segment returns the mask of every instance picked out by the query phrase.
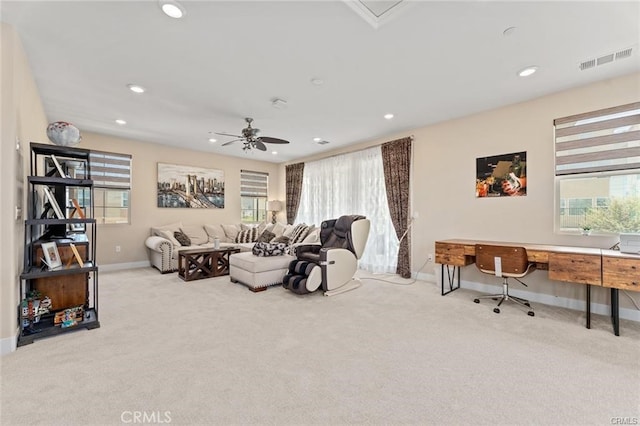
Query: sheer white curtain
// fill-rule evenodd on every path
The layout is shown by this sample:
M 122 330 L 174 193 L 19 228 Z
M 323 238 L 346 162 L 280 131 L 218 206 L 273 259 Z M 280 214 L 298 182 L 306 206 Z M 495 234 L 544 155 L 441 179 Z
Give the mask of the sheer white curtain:
M 381 150 L 379 146 L 368 149 L 312 162 L 305 163 L 300 205 L 295 223 L 305 223 L 319 226 L 323 220 L 332 219 L 344 215 L 359 214 L 367 217 L 371 222 L 371 229 L 366 248 L 359 264 L 359 268 L 376 273 L 395 273 L 398 249 L 398 240 L 391 220 L 387 202 Z

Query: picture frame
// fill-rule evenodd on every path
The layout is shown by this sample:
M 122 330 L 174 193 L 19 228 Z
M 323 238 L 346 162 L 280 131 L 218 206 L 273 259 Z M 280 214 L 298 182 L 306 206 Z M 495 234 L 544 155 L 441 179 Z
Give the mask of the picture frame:
M 51 159 L 55 166 L 61 178 L 66 178 L 67 176 L 58 160 L 54 154 L 51 154 Z
M 52 270 L 62 267 L 62 262 L 56 243 L 53 241 L 49 242 L 43 243 L 41 246 L 44 258 L 43 260 L 46 265 Z
M 157 208 L 179 208 L 214 209 L 225 208 L 225 183 L 223 170 L 162 163 L 157 163 Z
M 475 188 L 476 198 L 527 196 L 527 181 L 526 177 L 527 163 L 527 155 L 526 151 L 525 151 L 476 158 L 476 175 Z
M 48 201 L 50 205 L 53 209 L 55 214 L 58 219 L 64 219 L 66 218 L 59 205 L 56 200 L 54 195 L 49 187 L 45 186 L 44 189 L 45 194 Z

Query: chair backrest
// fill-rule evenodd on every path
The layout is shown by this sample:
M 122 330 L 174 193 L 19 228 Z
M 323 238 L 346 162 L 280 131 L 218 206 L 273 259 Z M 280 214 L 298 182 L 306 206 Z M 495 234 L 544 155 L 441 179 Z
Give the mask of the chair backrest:
M 506 277 L 521 277 L 527 274 L 531 266 L 528 260 L 528 256 L 525 247 L 479 244 L 475 244 L 475 263 L 478 269 L 484 273 Z M 498 257 L 500 260 L 497 268 L 496 261 Z
M 334 219 L 323 221 L 321 225 L 320 238 L 322 248 L 343 248 L 353 252 L 355 256 L 359 259 L 362 255 L 368 237 L 370 222 L 364 216 L 358 215 L 347 215 Z

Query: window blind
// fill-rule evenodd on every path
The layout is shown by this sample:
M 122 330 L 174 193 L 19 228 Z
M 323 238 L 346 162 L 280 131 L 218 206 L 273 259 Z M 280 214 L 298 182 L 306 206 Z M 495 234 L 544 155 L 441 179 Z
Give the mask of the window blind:
M 131 183 L 131 155 L 97 151 L 91 151 L 89 158 L 90 174 L 91 178 L 94 182 L 95 187 L 119 189 L 130 189 Z
M 563 175 L 633 169 L 640 169 L 640 102 L 629 104 L 582 114 L 561 118 L 554 120 L 556 164 L 556 176 Z
M 267 197 L 268 193 L 268 173 L 245 170 L 241 170 L 241 196 L 250 197 Z

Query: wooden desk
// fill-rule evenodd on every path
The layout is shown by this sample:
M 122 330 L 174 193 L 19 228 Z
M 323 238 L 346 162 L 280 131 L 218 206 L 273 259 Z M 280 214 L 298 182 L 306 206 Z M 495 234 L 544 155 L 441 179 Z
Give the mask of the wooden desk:
M 436 241 L 436 263 L 441 263 L 441 292 L 443 296 L 460 288 L 460 267 L 475 263 L 475 244 L 511 245 L 525 247 L 529 261 L 536 264 L 537 269 L 548 270 L 549 278 L 553 280 L 586 285 L 586 327 L 590 329 L 591 297 L 591 285 L 611 288 L 611 314 L 614 333 L 619 336 L 619 289 L 640 291 L 640 255 L 620 253 L 619 251 L 580 247 L 489 241 L 457 239 Z M 447 278 L 450 289 L 445 292 L 445 265 L 447 269 Z

